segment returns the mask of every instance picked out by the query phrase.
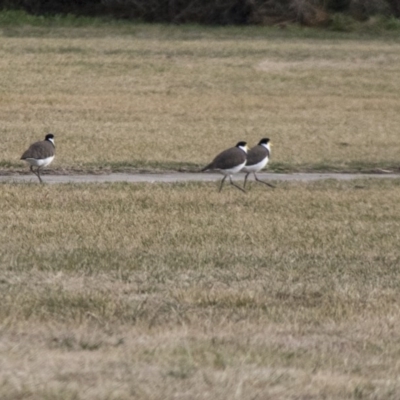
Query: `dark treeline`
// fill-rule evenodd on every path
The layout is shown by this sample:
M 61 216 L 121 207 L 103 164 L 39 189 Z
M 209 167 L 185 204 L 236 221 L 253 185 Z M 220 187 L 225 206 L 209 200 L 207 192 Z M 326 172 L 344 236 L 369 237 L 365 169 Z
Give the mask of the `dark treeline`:
M 21 9 L 36 15 L 72 14 L 79 16 L 108 16 L 113 18 L 138 19 L 149 22 L 191 23 L 212 24 L 273 24 L 291 22 L 314 26 L 328 24 L 333 13 L 345 13 L 358 20 L 365 20 L 374 15 L 392 16 L 400 19 L 400 0 L 68 0 L 0 0 L 0 9 Z

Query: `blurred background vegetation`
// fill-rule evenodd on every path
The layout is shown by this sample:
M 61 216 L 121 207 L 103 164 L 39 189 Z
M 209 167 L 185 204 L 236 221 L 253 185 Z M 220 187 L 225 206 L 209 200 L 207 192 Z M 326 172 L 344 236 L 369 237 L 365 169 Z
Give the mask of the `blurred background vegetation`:
M 396 26 L 400 15 L 400 0 L 394 0 L 69 0 L 0 0 L 0 10 L 21 10 L 34 15 L 59 15 L 66 14 L 89 17 L 109 17 L 119 19 L 139 20 L 147 22 L 180 23 L 194 23 L 216 25 L 278 25 L 283 28 L 288 24 L 294 23 L 306 26 L 331 27 L 335 25 L 339 28 L 354 21 L 367 21 L 372 18 L 382 18 L 393 21 Z

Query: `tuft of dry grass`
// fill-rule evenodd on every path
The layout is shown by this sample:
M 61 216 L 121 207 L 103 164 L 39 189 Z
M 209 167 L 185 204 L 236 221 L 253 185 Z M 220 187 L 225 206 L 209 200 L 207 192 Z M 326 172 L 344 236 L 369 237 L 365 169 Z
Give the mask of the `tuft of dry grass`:
M 111 184 L 73 185 L 2 184 L 0 195 L 2 218 L 0 222 L 0 393 L 2 399 L 170 399 L 174 398 L 225 399 L 265 398 L 284 399 L 312 398 L 341 399 L 394 399 L 398 398 L 400 312 L 398 293 L 400 288 L 399 211 L 400 180 L 364 180 L 355 182 L 324 181 L 307 184 L 293 183 L 281 184 L 273 191 L 252 182 L 247 196 L 230 187 L 217 194 L 216 184 Z
M 298 38 L 264 28 L 228 28 L 227 33 L 223 29 L 171 27 L 148 27 L 141 25 L 129 30 L 125 27 L 71 28 L 46 29 L 23 27 L 14 30 L 4 29 L 0 38 L 0 115 L 1 155 L 0 166 L 2 170 L 27 171 L 19 158 L 25 148 L 51 130 L 56 136 L 57 156 L 51 168 L 59 172 L 72 170 L 109 171 L 140 169 L 193 169 L 208 162 L 217 153 L 243 139 L 253 146 L 262 137 L 270 137 L 275 144 L 271 166 L 272 170 L 369 170 L 380 167 L 398 169 L 398 128 L 400 124 L 398 95 L 400 88 L 399 40 L 357 38 L 353 35 L 344 40 L 334 36 Z

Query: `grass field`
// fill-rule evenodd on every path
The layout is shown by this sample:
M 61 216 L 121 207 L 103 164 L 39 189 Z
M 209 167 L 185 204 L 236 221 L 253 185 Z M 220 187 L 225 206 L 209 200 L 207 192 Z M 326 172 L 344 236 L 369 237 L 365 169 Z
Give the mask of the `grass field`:
M 247 195 L 227 185 L 220 194 L 216 183 L 165 184 L 0 184 L 0 400 L 162 400 L 182 399 L 227 400 L 268 399 L 287 400 L 398 399 L 400 394 L 400 269 L 400 180 L 363 180 L 350 182 L 278 183 L 274 191 L 252 181 Z M 209 162 L 217 152 L 244 139 L 251 145 L 267 135 L 274 144 L 270 170 L 370 171 L 380 169 L 399 170 L 400 40 L 393 35 L 376 36 L 292 29 L 175 27 L 96 23 L 34 19 L 26 24 L 9 23 L 0 12 L 0 173 L 18 173 L 29 169 L 18 159 L 27 146 L 51 130 L 56 136 L 57 156 L 50 168 L 56 173 L 183 169 L 195 169 Z
M 231 187 L 218 194 L 215 184 L 71 185 L 3 184 L 0 193 L 2 216 L 0 224 L 1 273 L 0 278 L 0 393 L 2 399 L 240 399 L 397 399 L 400 392 L 398 358 L 400 350 L 399 254 L 400 226 L 399 212 L 400 180 L 341 182 L 333 181 L 305 184 L 280 184 L 274 191 L 253 183 L 247 196 Z
M 244 139 L 253 145 L 266 136 L 271 138 L 274 145 L 271 169 L 275 171 L 302 170 L 369 171 L 381 168 L 398 171 L 398 145 L 400 74 L 400 41 L 397 36 L 368 36 L 296 29 L 281 30 L 270 28 L 221 28 L 131 25 L 127 24 L 97 26 L 57 27 L 57 21 L 48 26 L 4 25 L 0 37 L 0 114 L 1 122 L 0 167 L 3 172 L 28 170 L 18 158 L 31 142 L 41 139 L 50 131 L 56 134 L 57 156 L 51 168 L 58 171 L 107 171 L 145 169 L 195 169 L 207 163 L 218 152 Z

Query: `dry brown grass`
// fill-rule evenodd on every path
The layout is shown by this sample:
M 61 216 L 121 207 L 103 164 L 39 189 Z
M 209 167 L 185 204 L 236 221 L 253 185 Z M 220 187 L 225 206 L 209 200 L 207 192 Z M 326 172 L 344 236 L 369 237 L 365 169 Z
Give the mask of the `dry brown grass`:
M 136 168 L 194 168 L 207 162 L 218 152 L 244 138 L 252 145 L 262 137 L 269 136 L 275 144 L 271 168 L 356 170 L 381 167 L 398 169 L 398 144 L 400 73 L 399 42 L 395 40 L 294 38 L 260 29 L 248 30 L 230 29 L 231 36 L 220 29 L 198 28 L 189 29 L 140 26 L 136 29 L 86 28 L 40 30 L 35 28 L 4 29 L 0 41 L 0 134 L 2 138 L 0 148 L 2 169 L 27 170 L 18 160 L 22 152 L 31 142 L 42 138 L 47 131 L 56 133 L 57 157 L 51 168 L 57 170 L 76 168 L 86 170 Z
M 216 184 L 71 185 L 3 184 L 0 193 L 2 216 L 0 223 L 0 393 L 2 399 L 217 399 L 397 399 L 400 392 L 398 359 L 400 338 L 399 212 L 400 180 L 385 181 L 329 182 L 306 184 L 281 184 L 274 191 L 253 183 L 247 196 L 230 187 L 218 194 Z

